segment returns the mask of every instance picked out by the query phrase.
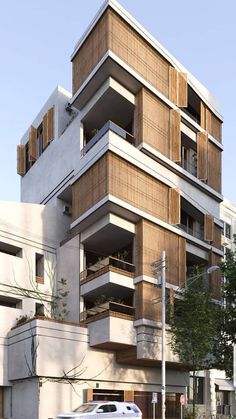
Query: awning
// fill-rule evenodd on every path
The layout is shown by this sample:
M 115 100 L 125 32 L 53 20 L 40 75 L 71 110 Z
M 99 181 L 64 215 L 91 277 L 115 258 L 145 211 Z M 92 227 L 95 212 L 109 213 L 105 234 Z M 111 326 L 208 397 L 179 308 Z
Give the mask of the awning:
M 233 385 L 233 382 L 231 380 L 223 379 L 215 379 L 215 384 L 219 386 L 219 390 L 222 391 L 236 391 L 236 389 Z

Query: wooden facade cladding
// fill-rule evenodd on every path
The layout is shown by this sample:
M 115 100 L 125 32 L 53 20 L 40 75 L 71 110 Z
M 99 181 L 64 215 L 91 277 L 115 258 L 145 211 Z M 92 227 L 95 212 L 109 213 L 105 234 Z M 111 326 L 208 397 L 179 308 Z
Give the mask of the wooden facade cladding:
M 36 149 L 37 133 L 37 129 L 33 126 L 30 127 L 29 136 L 29 156 L 28 154 L 29 161 L 35 161 L 36 159 Z
M 109 7 L 102 16 L 80 48 L 76 55 L 72 60 L 73 66 L 73 96 L 91 72 L 108 50 L 112 51 L 122 60 L 132 68 L 146 80 L 168 98 L 169 94 L 169 63 L 144 39 L 126 22 L 117 14 L 112 10 Z
M 86 402 L 92 401 L 93 399 L 93 393 L 94 389 L 93 388 L 90 388 L 86 389 Z
M 188 105 L 188 90 L 187 77 L 187 73 L 180 72 L 174 68 L 170 66 L 169 69 L 169 99 L 176 105 L 180 107 L 187 107 Z
M 72 188 L 72 218 L 74 220 L 81 216 L 83 213 L 94 205 L 108 193 L 164 221 L 168 221 L 168 210 L 169 188 L 159 181 L 141 170 L 127 161 L 112 153 L 107 153 L 98 161 L 84 174 L 75 183 Z
M 180 203 L 180 195 L 178 189 L 172 188 L 170 188 L 169 191 L 169 223 L 172 224 L 180 224 L 180 216 L 181 212 Z
M 161 321 L 161 287 L 154 287 L 154 285 L 145 281 L 142 281 L 137 284 L 135 288 L 135 318 L 140 319 L 144 318 L 150 320 L 157 321 Z
M 179 163 L 181 160 L 181 136 L 180 125 L 181 119 L 180 112 L 177 108 L 176 110 L 171 109 L 170 112 L 170 158 L 175 162 Z
M 222 236 L 222 230 L 220 226 L 216 224 L 214 224 L 214 228 L 213 239 L 212 245 L 217 248 L 221 250 L 222 250 L 221 240 Z
M 213 188 L 215 190 L 220 193 L 222 189 L 221 184 L 221 177 L 222 179 L 221 172 L 221 167 L 222 163 L 221 156 L 221 151 L 215 144 L 210 141 L 208 141 L 208 167 L 207 184 Z
M 136 107 L 135 127 L 136 145 L 140 144 L 143 141 L 160 152 L 167 157 L 170 158 L 170 109 L 159 99 L 145 88 L 142 88 L 137 96 Z
M 25 145 L 17 145 L 17 173 L 22 176 L 25 175 L 26 171 L 26 154 Z
M 197 137 L 197 176 L 200 180 L 207 181 L 208 169 L 208 153 L 207 155 L 208 149 L 208 140 L 207 133 L 205 132 L 198 132 Z
M 47 146 L 54 138 L 54 108 L 50 108 L 44 116 L 43 119 L 43 148 L 47 147 Z
M 214 220 L 212 216 L 208 214 L 204 214 L 204 240 L 207 241 L 211 242 L 213 241 L 214 233 Z
M 210 110 L 203 102 L 201 102 L 200 115 L 200 123 L 201 127 L 214 137 L 214 138 L 220 142 L 222 141 L 222 123 Z
M 167 262 L 166 281 L 174 285 L 181 286 L 185 281 L 186 253 L 186 240 L 183 238 L 172 232 L 145 220 L 141 220 L 136 227 L 135 250 L 135 261 L 137 276 L 142 275 L 153 276 L 151 267 L 151 263 L 159 259 L 162 251 L 165 250 L 167 257 Z
M 221 272 L 220 270 L 216 270 L 216 271 L 208 275 L 209 285 L 213 295 L 213 298 L 220 300 L 221 300 L 222 296 L 221 289 Z M 213 252 L 210 252 L 209 255 L 209 266 L 220 266 L 218 265 L 222 262 L 222 258 L 218 255 Z
M 134 391 L 132 390 L 124 390 L 124 401 L 127 402 L 134 402 Z

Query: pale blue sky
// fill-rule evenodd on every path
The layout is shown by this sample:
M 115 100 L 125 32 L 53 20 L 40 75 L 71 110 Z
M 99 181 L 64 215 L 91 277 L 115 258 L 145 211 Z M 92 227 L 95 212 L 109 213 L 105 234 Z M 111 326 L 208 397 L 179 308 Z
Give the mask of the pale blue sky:
M 0 105 L 1 125 L 0 137 L 1 142 L 0 165 L 1 169 L 0 184 L 0 200 L 19 200 L 19 178 L 16 174 L 16 145 L 52 91 L 58 84 L 71 91 L 71 69 L 70 56 L 76 43 L 103 2 L 102 0 L 0 0 L 0 49 L 1 63 L 0 67 L 1 95 Z M 200 0 L 196 1 L 182 0 L 120 0 L 120 4 L 124 7 L 196 77 L 220 100 L 222 113 L 224 117 L 223 141 L 224 147 L 223 172 L 223 192 L 228 199 L 236 203 L 236 191 L 234 176 L 236 141 L 236 110 L 234 98 L 236 94 L 236 4 L 235 0 Z

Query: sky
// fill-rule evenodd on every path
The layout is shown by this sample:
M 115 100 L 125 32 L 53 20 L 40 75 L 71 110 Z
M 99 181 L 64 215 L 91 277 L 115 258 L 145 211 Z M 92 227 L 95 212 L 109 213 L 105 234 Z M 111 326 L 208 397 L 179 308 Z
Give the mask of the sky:
M 16 173 L 16 146 L 55 87 L 60 85 L 71 92 L 71 66 L 70 57 L 75 45 L 104 1 L 102 0 L 0 0 L 0 79 L 1 83 L 0 118 L 1 122 L 0 139 L 1 143 L 0 162 L 0 200 L 20 201 L 20 178 Z M 236 93 L 236 0 L 200 0 L 196 1 L 182 0 L 120 0 L 120 4 L 200 81 L 220 101 L 222 114 L 224 118 L 223 135 L 224 152 L 223 157 L 223 193 L 230 202 L 236 203 L 236 191 L 233 168 L 235 164 L 236 140 L 236 111 L 234 97 Z

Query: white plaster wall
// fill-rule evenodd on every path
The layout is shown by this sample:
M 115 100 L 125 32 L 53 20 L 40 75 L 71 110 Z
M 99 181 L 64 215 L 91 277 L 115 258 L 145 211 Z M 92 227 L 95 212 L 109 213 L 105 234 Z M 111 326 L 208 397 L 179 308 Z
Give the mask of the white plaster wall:
M 45 419 L 39 416 L 38 411 L 38 407 L 40 399 L 39 387 L 38 383 L 38 379 L 30 379 L 26 380 L 13 383 L 12 392 L 12 419 Z
M 88 327 L 90 339 L 90 345 L 92 346 L 104 343 L 109 342 L 117 343 L 127 345 L 136 345 L 136 332 L 133 326 L 133 321 L 118 318 L 110 316 L 107 317 L 90 323 L 89 322 Z
M 80 302 L 80 284 L 79 280 L 80 264 L 80 250 L 79 235 L 68 241 L 62 246 L 57 249 L 57 284 L 63 277 L 66 281 L 66 286 L 65 288 L 68 292 L 68 296 L 65 298 L 66 308 L 69 312 L 65 319 L 79 324 Z

